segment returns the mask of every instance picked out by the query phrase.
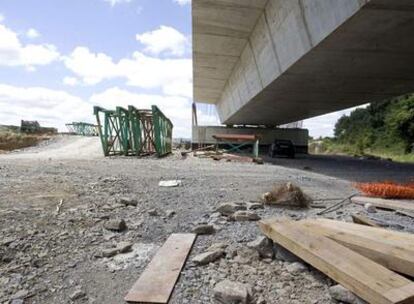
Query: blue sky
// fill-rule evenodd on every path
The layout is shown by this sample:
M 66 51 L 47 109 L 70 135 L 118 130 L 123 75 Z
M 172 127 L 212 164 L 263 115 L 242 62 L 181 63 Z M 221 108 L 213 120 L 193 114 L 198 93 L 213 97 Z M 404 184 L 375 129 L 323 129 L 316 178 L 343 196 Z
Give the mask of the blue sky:
M 43 125 L 59 127 L 63 131 L 65 123 L 73 121 L 93 121 L 91 114 L 93 104 L 111 108 L 120 105 L 133 104 L 139 108 L 146 108 L 156 103 L 175 124 L 175 136 L 191 137 L 192 72 L 191 51 L 191 0 L 4 0 L 0 1 L 0 124 L 19 124 L 20 119 L 39 120 Z M 344 111 L 304 122 L 314 136 L 331 134 L 334 122 Z M 218 122 L 213 110 L 207 106 L 201 106 L 200 121 L 206 124 L 214 124 Z

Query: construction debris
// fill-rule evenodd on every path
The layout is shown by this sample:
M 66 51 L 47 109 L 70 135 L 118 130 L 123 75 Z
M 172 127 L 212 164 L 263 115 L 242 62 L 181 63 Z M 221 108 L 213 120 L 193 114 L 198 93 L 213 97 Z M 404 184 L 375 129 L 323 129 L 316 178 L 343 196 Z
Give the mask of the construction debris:
M 389 230 L 350 223 L 325 219 L 309 220 L 297 221 L 297 225 L 303 226 L 307 230 L 313 233 L 325 236 L 336 241 L 349 248 L 393 270 L 413 276 L 414 276 L 414 236 L 411 234 Z
M 262 195 L 262 199 L 265 204 L 274 205 L 282 205 L 286 206 L 304 208 L 308 208 L 312 202 L 312 199 L 302 191 L 300 187 L 297 186 L 290 182 L 280 185 L 275 185 L 273 191 L 267 192 Z
M 167 303 L 170 297 L 183 266 L 192 247 L 196 237 L 196 234 L 172 234 L 160 249 L 129 292 L 125 298 L 125 301 L 135 303 L 145 302 L 154 303 Z
M 354 196 L 356 197 L 350 198 L 353 203 L 365 206 L 365 204 L 369 203 L 377 208 L 379 208 L 389 210 L 401 210 L 414 212 L 414 200 L 395 200 L 378 198 L 370 197 Z
M 414 300 L 414 283 L 364 256 L 346 247 L 340 242 L 335 241 L 330 238 L 309 229 L 298 222 L 286 221 L 279 221 L 274 219 L 266 220 L 260 222 L 260 227 L 265 234 L 279 244 L 291 251 L 302 259 L 327 275 L 369 303 L 412 303 Z M 367 227 L 364 229 L 375 229 L 376 239 L 377 244 L 384 246 L 394 246 L 387 239 L 379 238 L 378 228 Z M 385 250 L 381 250 L 383 256 L 392 257 L 393 251 Z M 400 252 L 410 259 L 414 256 L 411 252 L 406 252 L 405 248 Z M 366 226 L 355 225 L 357 228 Z M 375 245 L 371 250 L 376 250 Z M 408 235 L 411 239 L 414 241 L 412 236 Z M 364 243 L 359 246 L 366 245 L 366 241 Z M 352 241 L 353 237 L 347 239 Z M 414 266 L 413 261 L 410 265 Z M 355 245 L 353 249 L 358 248 Z
M 167 181 L 160 181 L 158 185 L 161 187 L 177 187 L 181 185 L 182 183 L 182 181 L 180 180 L 169 180 Z

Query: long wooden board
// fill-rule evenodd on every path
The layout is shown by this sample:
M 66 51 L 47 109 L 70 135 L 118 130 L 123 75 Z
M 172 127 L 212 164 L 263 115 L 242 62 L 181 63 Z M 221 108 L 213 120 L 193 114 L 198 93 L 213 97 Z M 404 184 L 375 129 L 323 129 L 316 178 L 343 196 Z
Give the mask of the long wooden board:
M 279 222 L 274 219 L 260 221 L 259 226 L 265 234 L 276 242 L 304 260 L 350 290 L 363 299 L 370 303 L 377 304 L 405 304 L 414 303 L 414 283 L 403 277 L 336 242 L 326 237 L 315 234 L 307 230 L 300 225 L 296 225 L 289 222 Z
M 391 210 L 403 210 L 414 211 L 414 201 L 404 200 L 394 200 L 377 198 L 369 197 L 356 196 L 351 198 L 351 201 L 356 204 L 363 205 L 370 203 L 374 206 L 378 208 L 386 209 Z
M 305 220 L 297 222 L 297 224 L 314 233 L 322 235 L 338 242 L 343 245 L 388 268 L 414 277 L 414 245 L 413 247 L 414 238 L 411 234 L 389 231 L 382 228 L 375 228 L 351 223 L 347 223 L 331 220 Z M 411 243 L 406 241 L 409 236 Z M 383 237 L 385 235 L 388 237 Z
M 321 219 L 307 219 L 302 221 L 311 222 L 317 222 L 319 226 L 323 226 L 329 229 L 334 229 L 339 232 L 349 233 L 350 234 L 361 237 L 371 240 L 382 241 L 380 242 L 403 248 L 407 250 L 414 251 L 414 235 L 410 233 L 402 232 L 386 229 L 353 224 L 354 223 L 345 222 L 319 218 Z
M 125 298 L 125 301 L 133 303 L 167 303 L 169 299 L 190 251 L 196 238 L 196 234 L 172 234 L 160 249 L 144 271 L 138 280 L 131 289 Z

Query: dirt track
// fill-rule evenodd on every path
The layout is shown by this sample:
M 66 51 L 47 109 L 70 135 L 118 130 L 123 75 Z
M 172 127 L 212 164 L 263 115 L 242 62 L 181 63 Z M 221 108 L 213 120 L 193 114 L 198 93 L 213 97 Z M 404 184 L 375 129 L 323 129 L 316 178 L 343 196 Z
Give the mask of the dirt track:
M 276 182 L 294 181 L 314 198 L 343 198 L 355 192 L 348 181 L 309 172 L 272 165 L 264 165 L 218 162 L 209 159 L 181 158 L 178 153 L 162 159 L 150 158 L 141 159 L 120 157 L 116 158 L 102 158 L 98 138 L 63 137 L 48 145 L 12 154 L 0 156 L 0 303 L 6 303 L 18 290 L 27 292 L 26 303 L 73 303 L 69 298 L 80 287 L 85 295 L 74 302 L 108 304 L 123 303 L 123 297 L 156 251 L 172 232 L 190 232 L 196 224 L 211 222 L 213 210 L 220 202 L 255 201 Z M 212 290 L 215 284 L 224 278 L 252 284 L 256 300 L 261 296 L 269 303 L 333 303 L 327 291 L 331 281 L 311 268 L 301 274 L 292 274 L 287 270 L 288 262 L 255 260 L 247 264 L 241 264 L 229 257 L 207 266 L 194 266 L 190 259 L 213 243 L 224 242 L 237 251 L 260 234 L 256 222 L 228 222 L 222 217 L 215 221 L 218 231 L 212 236 L 199 236 L 172 297 L 170 303 L 213 303 Z M 262 217 L 285 216 L 296 218 L 315 215 L 317 208 L 306 211 L 292 209 L 267 207 L 256 212 Z M 101 251 L 122 241 L 134 243 L 133 252 L 109 258 L 97 258 Z M 120 233 L 109 232 L 102 227 L 108 219 L 124 219 L 128 226 L 127 231 Z M 350 206 L 328 216 L 347 220 L 352 211 L 362 211 L 360 207 Z M 159 188 L 158 181 L 181 178 L 183 186 L 175 188 Z M 409 226 L 405 217 L 396 219 L 385 212 L 380 212 L 375 216 Z M 119 204 L 119 199 L 125 196 L 139 200 L 136 207 Z M 56 207 L 63 198 L 61 213 L 56 214 Z M 158 215 L 150 216 L 148 211 L 156 208 Z M 328 206 L 336 201 L 325 201 Z

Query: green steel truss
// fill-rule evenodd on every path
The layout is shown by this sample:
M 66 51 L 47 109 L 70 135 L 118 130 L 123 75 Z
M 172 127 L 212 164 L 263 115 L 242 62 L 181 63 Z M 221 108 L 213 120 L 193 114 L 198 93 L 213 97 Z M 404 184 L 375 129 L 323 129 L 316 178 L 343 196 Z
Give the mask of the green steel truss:
M 98 136 L 98 130 L 96 125 L 88 123 L 80 122 L 74 122 L 66 125 L 67 128 L 70 133 L 74 133 L 78 135 L 87 136 Z
M 120 107 L 116 107 L 116 110 L 109 110 L 99 107 L 94 107 L 94 114 L 97 120 L 99 134 L 105 156 L 119 155 L 132 156 L 142 156 L 156 153 L 160 157 L 172 152 L 172 133 L 173 125 L 169 119 L 154 105 L 151 110 L 144 110 L 138 109 L 131 105 L 127 109 Z

